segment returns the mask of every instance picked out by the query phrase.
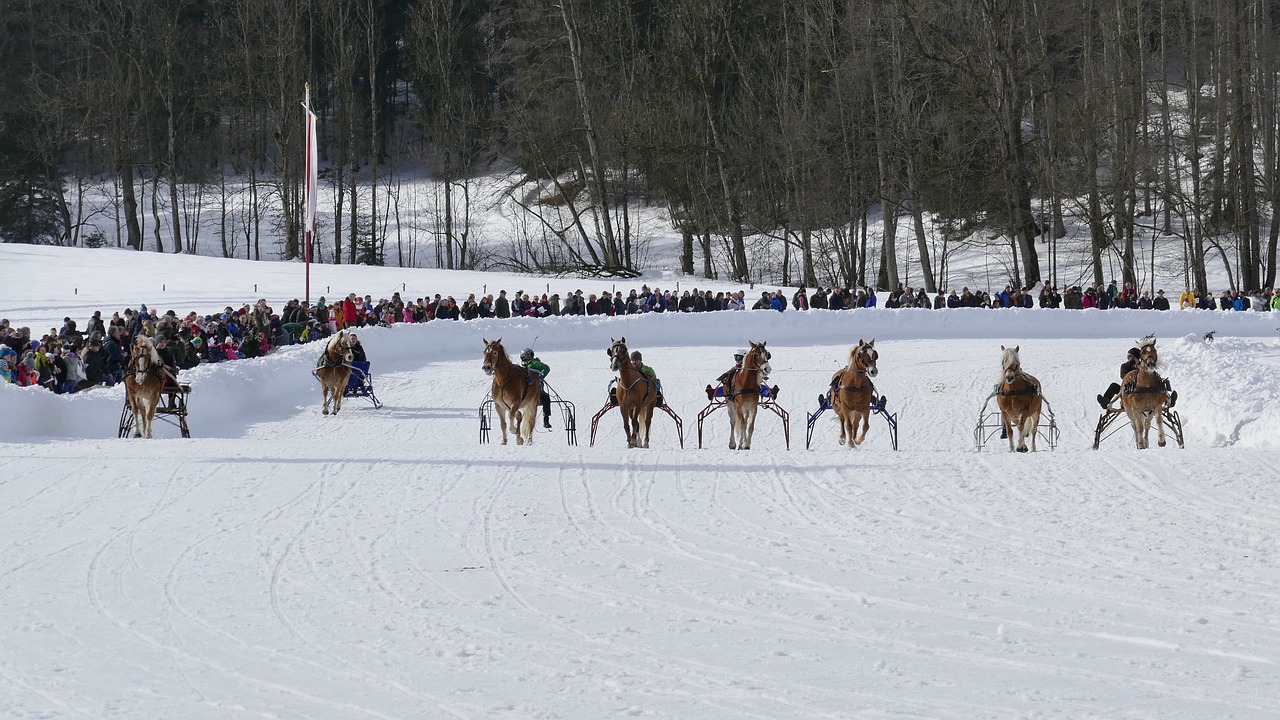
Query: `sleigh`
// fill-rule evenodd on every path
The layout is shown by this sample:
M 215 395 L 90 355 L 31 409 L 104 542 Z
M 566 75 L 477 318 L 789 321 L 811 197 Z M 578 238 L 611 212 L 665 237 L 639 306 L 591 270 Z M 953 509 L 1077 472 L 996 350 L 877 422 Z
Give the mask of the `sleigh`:
M 991 399 L 997 396 L 994 392 L 985 401 L 979 413 L 974 433 L 976 448 L 980 451 L 989 444 L 992 439 L 999 435 L 998 439 L 1007 439 L 1001 413 L 998 408 L 993 411 L 988 410 Z M 1037 442 L 1047 444 L 1050 450 L 1056 449 L 1060 434 L 1050 403 L 1042 397 L 1043 408 L 1036 429 Z
M 594 447 L 599 421 L 612 410 L 618 407 L 617 399 L 612 399 L 605 403 L 603 407 L 592 416 L 589 446 Z M 662 411 L 672 418 L 676 426 L 680 447 L 684 447 L 683 419 L 665 402 L 661 405 L 655 406 L 655 410 Z
M 885 420 L 889 430 L 890 439 L 893 450 L 898 450 L 898 419 L 896 413 L 889 413 L 886 408 L 886 400 L 883 395 L 876 395 L 873 400 L 870 407 L 872 413 L 879 415 Z M 807 414 L 806 429 L 806 449 L 810 448 L 815 427 L 817 420 L 828 410 L 832 410 L 831 399 L 831 390 L 824 394 L 818 396 L 818 406 L 816 410 Z
M 776 402 L 776 398 L 773 392 L 766 393 L 762 392 L 758 404 L 758 410 L 766 410 L 778 416 L 782 422 L 786 447 L 789 451 L 790 445 L 789 422 L 789 413 Z M 698 446 L 700 450 L 703 446 L 704 426 L 706 419 L 718 411 L 726 407 L 728 403 L 723 393 L 723 386 L 716 389 L 715 394 L 709 403 L 698 415 L 697 422 Z
M 353 361 L 351 365 L 351 374 L 347 385 L 343 393 L 343 398 L 352 397 L 363 398 L 371 402 L 375 409 L 381 408 L 382 404 L 376 396 L 374 389 L 373 378 L 370 371 L 371 363 L 367 361 Z
M 192 390 L 190 385 L 168 383 L 160 391 L 159 403 L 156 408 L 156 418 L 178 428 L 182 438 L 190 438 L 191 434 L 187 420 L 188 412 L 187 399 Z M 118 427 L 118 438 L 127 438 L 132 435 L 137 419 L 127 399 L 123 405 Z
M 543 379 L 542 384 L 542 391 L 549 394 L 551 405 L 559 409 L 566 434 L 568 446 L 577 446 L 576 425 L 576 408 L 572 402 L 564 399 Z M 487 393 L 478 410 L 480 426 L 479 433 L 479 440 L 481 444 L 486 444 L 490 441 L 490 437 L 495 411 L 493 398 L 491 393 Z M 535 412 L 541 412 L 540 406 Z

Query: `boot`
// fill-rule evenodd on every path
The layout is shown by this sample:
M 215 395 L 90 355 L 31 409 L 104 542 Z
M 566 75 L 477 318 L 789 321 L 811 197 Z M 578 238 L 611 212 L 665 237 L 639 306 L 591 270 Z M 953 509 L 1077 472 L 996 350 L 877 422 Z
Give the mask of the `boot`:
M 1109 404 L 1108 399 L 1101 394 L 1097 395 L 1097 400 L 1101 407 L 1105 410 Z
M 544 421 L 543 425 L 545 429 L 551 429 L 550 415 L 544 415 Z
M 779 392 L 779 388 L 776 384 L 770 388 L 771 397 L 776 400 L 778 396 Z
M 709 383 L 705 389 L 709 402 L 714 402 L 715 398 L 715 390 Z
M 1176 404 L 1178 394 L 1177 391 L 1172 391 L 1170 392 L 1168 408 L 1172 409 Z

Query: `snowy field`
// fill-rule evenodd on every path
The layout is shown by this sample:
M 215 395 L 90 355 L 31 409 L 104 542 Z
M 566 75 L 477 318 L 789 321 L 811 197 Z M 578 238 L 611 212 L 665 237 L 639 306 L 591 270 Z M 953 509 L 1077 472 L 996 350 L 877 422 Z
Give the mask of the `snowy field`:
M 383 409 L 350 398 L 337 418 L 320 415 L 314 345 L 189 371 L 192 440 L 157 422 L 157 440 L 115 440 L 123 391 L 105 388 L 66 398 L 0 384 L 0 718 L 956 718 L 1280 718 L 1280 501 L 1275 490 L 1280 457 L 1280 317 L 1267 313 L 870 310 L 433 323 L 362 331 Z M 264 297 L 277 306 L 301 293 L 301 266 L 63 249 L 57 272 L 30 249 L 1 246 L 0 315 L 37 329 L 137 304 L 203 312 Z M 578 408 L 579 446 L 568 446 L 559 417 L 526 448 L 478 443 L 477 409 L 489 385 L 480 368 L 481 338 L 502 337 L 513 355 L 530 344 L 553 369 L 548 381 Z M 1138 452 L 1124 430 L 1091 450 L 1096 401 L 1136 338 L 1154 332 L 1179 397 L 1187 444 Z M 1020 345 L 1025 369 L 1041 378 L 1062 435 L 1057 450 L 1024 455 L 973 447 L 973 425 L 998 371 L 1000 345 Z M 789 452 L 779 419 L 762 413 L 751 452 L 729 452 L 723 412 L 707 420 L 704 450 L 696 447 L 703 390 L 747 340 L 768 340 L 781 403 L 791 414 Z M 820 418 L 811 450 L 804 447 L 805 415 L 854 342 L 875 336 L 881 355 L 877 384 L 901 419 L 899 452 L 877 416 L 864 449 L 838 449 L 831 413 Z M 658 372 L 685 427 L 685 450 L 666 416 L 655 418 L 652 450 L 626 450 L 617 412 L 604 417 L 595 446 L 588 446 L 590 417 L 605 400 L 608 338 L 624 336 Z M 370 268 L 323 267 L 319 280 L 335 294 L 458 293 L 555 281 Z M 611 285 L 564 280 L 558 288 L 595 292 Z

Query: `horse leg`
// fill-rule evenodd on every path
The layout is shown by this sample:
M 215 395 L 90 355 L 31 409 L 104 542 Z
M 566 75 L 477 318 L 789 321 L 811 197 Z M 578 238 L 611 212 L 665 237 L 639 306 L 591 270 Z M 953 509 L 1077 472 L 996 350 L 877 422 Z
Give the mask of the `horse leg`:
M 739 433 L 739 427 L 742 423 L 742 419 L 737 412 L 737 400 L 731 400 L 728 406 L 728 447 L 731 450 L 737 450 L 737 433 Z
M 1037 452 L 1037 432 L 1040 415 L 1038 412 L 1033 414 L 1025 421 L 1026 433 L 1031 439 L 1031 452 Z
M 758 405 L 749 405 L 746 410 L 746 416 L 744 419 L 744 424 L 745 430 L 744 441 L 739 444 L 740 449 L 749 450 L 754 431 L 754 425 L 758 409 Z
M 152 439 L 152 419 L 154 415 L 154 409 L 153 404 L 149 398 L 143 395 L 140 399 L 140 408 L 141 412 L 138 419 L 141 426 L 142 437 L 148 439 Z
M 624 434 L 627 440 L 627 447 L 631 448 L 635 447 L 635 435 L 633 427 L 633 421 L 631 416 L 632 412 L 631 408 L 625 405 L 621 407 L 621 413 L 624 430 Z
M 870 407 L 860 413 L 855 418 L 855 427 L 859 418 L 861 420 L 862 428 L 859 434 L 857 445 L 861 445 L 865 440 L 869 427 Z
M 1154 412 L 1158 433 L 1158 447 L 1166 447 L 1166 439 L 1163 422 L 1163 415 L 1161 411 L 1158 410 Z
M 508 417 L 511 411 L 504 405 L 498 405 L 497 409 L 502 433 L 502 445 L 508 445 Z
M 1034 430 L 1030 423 L 1031 417 L 1025 414 L 1017 419 L 1018 442 L 1017 451 L 1023 453 L 1028 452 L 1027 441 L 1028 436 L 1034 437 Z
M 329 415 L 330 395 L 330 390 L 327 384 L 322 381 L 322 415 Z
M 345 389 L 345 384 L 340 388 L 333 388 L 331 392 L 333 399 L 333 405 L 332 414 L 334 415 L 338 414 L 341 406 L 343 394 L 343 389 Z
M 1004 434 L 1008 439 L 1010 452 L 1015 452 L 1015 447 L 1014 436 L 1011 417 L 1008 413 L 1001 411 L 1001 421 Z

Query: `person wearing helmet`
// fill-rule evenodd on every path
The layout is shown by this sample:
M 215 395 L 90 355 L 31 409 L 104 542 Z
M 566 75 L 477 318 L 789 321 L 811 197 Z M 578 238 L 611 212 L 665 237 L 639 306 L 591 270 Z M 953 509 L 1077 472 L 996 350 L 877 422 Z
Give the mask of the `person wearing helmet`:
M 733 367 L 718 377 L 716 386 L 708 384 L 705 389 L 709 401 L 713 402 L 718 398 L 726 398 L 725 390 L 732 385 L 734 375 L 741 369 L 743 360 L 747 353 L 746 349 L 739 349 L 734 354 L 735 363 Z M 761 398 L 775 397 L 778 391 L 777 386 L 770 387 L 762 381 L 766 378 L 761 377 Z
M 541 402 L 544 419 L 544 428 L 550 429 L 551 399 L 545 383 L 545 377 L 550 373 L 550 367 L 545 363 L 536 357 L 532 348 L 524 348 L 520 355 L 522 365 L 539 384 L 541 389 Z

